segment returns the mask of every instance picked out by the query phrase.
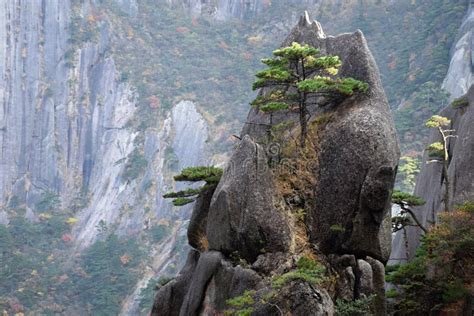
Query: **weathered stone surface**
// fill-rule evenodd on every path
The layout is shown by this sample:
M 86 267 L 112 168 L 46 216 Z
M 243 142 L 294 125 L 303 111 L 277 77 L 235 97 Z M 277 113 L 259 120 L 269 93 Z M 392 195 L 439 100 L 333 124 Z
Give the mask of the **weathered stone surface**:
M 373 273 L 372 268 L 370 264 L 364 260 L 358 258 L 357 263 L 356 271 L 357 281 L 357 292 L 356 294 L 357 298 L 361 298 L 368 297 L 373 293 Z
M 311 241 L 318 243 L 325 253 L 352 253 L 361 256 L 369 255 L 385 262 L 390 254 L 390 226 L 382 224 L 390 209 L 389 196 L 394 182 L 399 156 L 398 141 L 390 111 L 379 77 L 379 72 L 362 33 L 343 34 L 335 37 L 326 37 L 319 23 L 309 21 L 307 16 L 302 18 L 282 45 L 288 46 L 293 42 L 307 43 L 321 49 L 322 54 L 338 55 L 344 61 L 339 74 L 344 77 L 352 77 L 369 83 L 369 91 L 347 99 L 340 104 L 320 108 L 316 106 L 309 109 L 314 116 L 323 113 L 332 114 L 332 118 L 326 126 L 320 144 L 320 153 L 318 157 L 319 168 L 314 172 L 318 183 L 314 190 L 314 203 L 308 215 L 308 225 Z M 258 124 L 267 123 L 268 118 L 256 109 L 252 109 L 242 132 L 258 139 L 264 136 L 266 127 Z M 283 112 L 273 117 L 275 124 L 287 120 L 296 120 L 296 114 L 291 112 Z M 330 228 L 334 225 L 342 227 L 344 231 L 335 231 Z
M 466 96 L 469 102 L 468 106 L 462 109 L 456 110 L 449 106 L 439 114 L 452 120 L 451 128 L 455 129 L 457 137 L 449 139 L 449 153 L 451 158 L 448 170 L 449 179 L 451 183 L 450 198 L 453 206 L 474 200 L 474 87 L 471 88 Z M 429 222 L 435 222 L 438 213 L 444 211 L 444 203 L 443 199 L 445 187 L 442 178 L 442 168 L 441 164 L 433 163 L 427 164 L 429 157 L 427 153 L 424 154 L 421 171 L 418 177 L 414 194 L 420 197 L 426 202 L 423 206 L 415 207 L 414 211 L 421 223 L 426 226 L 429 226 Z M 408 249 L 406 249 L 403 235 L 403 231 L 399 231 L 394 238 L 390 263 L 402 263 L 414 257 L 417 248 L 419 244 L 420 238 L 422 231 L 415 227 L 407 227 Z M 429 136 L 429 143 L 437 142 L 441 141 L 439 133 L 434 129 Z
M 386 315 L 385 289 L 385 267 L 381 262 L 370 257 L 366 257 L 365 259 L 370 265 L 372 269 L 373 280 L 372 287 L 373 293 L 376 295 L 373 302 L 373 308 L 375 315 L 380 316 Z
M 290 234 L 287 222 L 282 212 L 278 207 L 282 200 L 277 196 L 271 172 L 268 167 L 265 151 L 248 136 L 242 139 L 232 156 L 217 187 L 212 200 L 209 212 L 207 226 L 207 233 L 210 249 L 220 251 L 227 255 L 237 252 L 240 257 L 250 262 L 254 262 L 258 255 L 267 252 L 283 252 L 288 251 Z
M 189 244 L 193 247 L 197 249 L 202 248 L 202 238 L 206 237 L 206 232 L 207 220 L 209 209 L 214 190 L 205 190 L 197 199 L 195 203 L 189 224 L 187 233 L 188 239 Z
M 201 255 L 195 269 L 190 283 L 188 283 L 188 290 L 182 304 L 179 314 L 180 316 L 197 315 L 202 304 L 207 286 L 210 280 L 219 267 L 223 257 L 221 253 L 212 251 L 210 252 L 206 252 Z
M 246 269 L 239 266 L 234 267 L 229 261 L 222 260 L 220 267 L 211 280 L 207 288 L 201 314 L 208 315 L 215 315 L 221 313 L 228 308 L 226 301 L 230 298 L 236 297 L 243 294 L 247 290 L 256 289 L 258 284 L 261 280 L 261 278 L 253 269 Z
M 469 6 L 468 11 L 460 28 L 457 35 L 457 38 L 451 50 L 451 59 L 448 72 L 443 82 L 442 88 L 449 92 L 451 100 L 453 100 L 467 93 L 474 81 L 473 70 L 474 61 L 472 57 L 473 51 L 474 19 L 474 3 L 469 2 Z
M 178 316 L 180 309 L 190 284 L 200 256 L 199 252 L 195 250 L 190 250 L 186 263 L 177 278 L 164 286 L 157 292 L 152 311 L 153 316 Z
M 337 281 L 336 288 L 336 296 L 341 299 L 348 301 L 352 301 L 355 297 L 354 298 L 355 282 L 355 277 L 353 269 L 350 265 L 341 272 Z
M 334 315 L 334 305 L 327 291 L 321 288 L 313 286 L 306 282 L 293 281 L 278 291 L 277 297 L 273 299 L 270 304 L 257 303 L 254 311 L 251 315 L 256 316 L 279 315 L 284 315 L 288 312 L 295 316 L 330 316 Z
M 260 273 L 264 274 L 268 274 L 273 271 L 275 271 L 278 273 L 282 273 L 286 270 L 289 270 L 291 267 L 291 262 L 289 262 L 287 254 L 279 252 L 277 253 L 269 253 L 260 255 L 257 259 L 252 265 L 252 269 Z
M 343 61 L 341 76 L 350 76 L 369 83 L 369 91 L 364 95 L 348 99 L 334 108 L 334 118 L 326 127 L 320 149 L 319 168 L 316 172 L 318 184 L 315 189 L 314 206 L 309 218 L 310 235 L 312 240 L 319 243 L 323 252 L 332 252 L 353 253 L 359 255 L 370 255 L 383 261 L 387 261 L 390 251 L 390 244 L 384 244 L 389 238 L 380 238 L 380 234 L 390 236 L 390 230 L 381 223 L 390 210 L 389 197 L 394 181 L 399 155 L 398 143 L 387 101 L 381 86 L 377 68 L 361 32 L 333 37 L 317 39 L 309 43 L 326 49 L 326 53 L 340 56 Z M 331 225 L 341 225 L 345 230 L 342 234 L 331 230 Z M 305 37 L 297 39 L 306 42 Z M 314 27 L 313 24 L 305 27 Z

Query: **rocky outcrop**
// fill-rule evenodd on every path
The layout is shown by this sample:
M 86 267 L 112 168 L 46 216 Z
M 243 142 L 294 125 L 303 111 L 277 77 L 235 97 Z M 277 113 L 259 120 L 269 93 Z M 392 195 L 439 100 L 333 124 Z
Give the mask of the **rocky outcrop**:
M 459 109 L 454 109 L 450 105 L 439 114 L 450 119 L 451 123 L 450 129 L 454 129 L 457 137 L 449 139 L 449 151 L 450 159 L 448 173 L 451 184 L 450 195 L 450 200 L 453 206 L 462 204 L 467 201 L 474 201 L 474 196 L 474 87 L 471 88 L 465 98 L 469 104 Z M 426 202 L 423 206 L 415 207 L 414 211 L 421 223 L 426 227 L 437 220 L 437 215 L 444 210 L 444 203 L 443 199 L 445 187 L 442 174 L 442 165 L 435 163 L 426 163 L 431 159 L 426 152 L 423 159 L 421 172 L 418 176 L 414 194 L 420 197 Z M 413 258 L 420 241 L 422 231 L 415 227 L 408 227 L 406 242 L 402 231 L 398 232 L 394 239 L 390 263 L 402 263 Z M 435 130 L 430 133 L 429 144 L 441 141 L 439 133 Z
M 272 144 L 265 149 L 259 142 L 265 139 L 267 118 L 256 110 L 252 109 L 242 133 L 242 139 L 233 152 L 210 202 L 208 195 L 202 195 L 195 206 L 188 234 L 191 244 L 200 251 L 199 260 L 194 249 L 190 254 L 191 259 L 176 280 L 160 289 L 155 300 L 152 315 L 214 315 L 229 311 L 245 310 L 253 315 L 276 315 L 290 312 L 294 315 L 334 315 L 334 299 L 352 300 L 377 295 L 372 308 L 377 315 L 385 314 L 384 291 L 384 264 L 390 251 L 389 198 L 398 161 L 398 144 L 388 106 L 380 81 L 377 68 L 361 32 L 326 38 L 318 22 L 310 22 L 306 15 L 288 37 L 284 45 L 296 41 L 320 47 L 323 53 L 339 55 L 344 63 L 340 74 L 366 81 L 371 86 L 367 94 L 356 96 L 324 108 L 315 106 L 310 109 L 314 117 L 332 116 L 321 132 L 314 165 L 310 164 L 310 176 L 317 181 L 304 201 L 283 197 L 273 164 L 273 149 L 284 148 L 285 139 L 279 144 Z M 336 279 L 336 288 L 324 286 L 318 271 L 324 271 Z M 295 112 L 275 113 L 274 123 L 297 119 Z M 238 303 L 232 304 L 228 300 L 241 295 Z M 318 258 L 319 268 L 307 262 L 317 262 L 310 258 Z M 341 226 L 339 233 L 333 231 L 333 225 Z M 304 259 L 310 267 L 303 268 Z M 171 294 L 180 293 L 171 300 Z M 296 129 L 288 132 L 295 135 Z M 194 237 L 200 236 L 201 242 Z
M 318 158 L 319 168 L 314 171 L 317 182 L 314 192 L 314 204 L 310 212 L 307 223 L 312 241 L 319 243 L 324 252 L 343 253 L 351 253 L 371 256 L 385 262 L 390 254 L 390 208 L 389 197 L 394 181 L 399 155 L 398 141 L 388 105 L 381 83 L 377 67 L 368 47 L 363 34 L 359 31 L 334 37 L 327 37 L 318 23 L 310 23 L 307 16 L 301 19 L 298 25 L 285 40 L 284 45 L 288 45 L 295 41 L 310 44 L 321 49 L 322 54 L 338 55 L 344 62 L 340 70 L 341 76 L 352 77 L 369 83 L 369 90 L 366 94 L 348 99 L 335 107 L 317 108 L 310 109 L 314 116 L 331 114 L 335 119 L 331 120 L 325 128 Z M 256 109 L 252 109 L 242 133 L 258 139 L 265 135 L 268 118 Z M 291 113 L 276 114 L 274 120 L 275 124 L 289 120 L 296 120 L 295 114 Z M 330 230 L 335 226 L 341 227 L 343 232 Z

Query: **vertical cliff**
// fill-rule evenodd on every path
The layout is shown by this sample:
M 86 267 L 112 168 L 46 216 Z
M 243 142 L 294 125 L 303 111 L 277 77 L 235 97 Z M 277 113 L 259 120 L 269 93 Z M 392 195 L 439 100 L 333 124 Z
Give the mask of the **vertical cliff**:
M 473 53 L 474 37 L 473 33 L 474 25 L 474 10 L 473 3 L 470 1 L 468 11 L 457 34 L 455 43 L 451 50 L 451 59 L 449 69 L 442 86 L 445 90 L 449 92 L 451 96 L 451 100 L 461 97 L 467 93 L 474 81 L 472 74 L 474 66 L 473 60 L 474 58 Z
M 172 173 L 183 167 L 202 164 L 208 161 L 208 125 L 193 102 L 183 100 L 162 116 L 155 111 L 154 125 L 146 129 L 138 128 L 134 122 L 140 119 L 138 96 L 135 86 L 122 80 L 111 52 L 112 46 L 110 25 L 100 17 L 98 3 L 87 1 L 0 1 L 0 189 L 1 223 L 6 224 L 20 216 L 13 205 L 26 208 L 25 218 L 35 223 L 45 218 L 60 216 L 62 212 L 70 218 L 73 233 L 62 235 L 72 246 L 63 250 L 64 257 L 81 254 L 96 242 L 105 238 L 101 227 L 111 234 L 136 238 L 141 235 L 149 246 L 146 251 L 154 260 L 143 259 L 142 266 L 149 265 L 148 272 L 139 278 L 136 290 L 124 304 L 125 314 L 138 314 L 139 293 L 149 279 L 179 263 L 179 238 L 190 208 L 175 213 L 170 203 L 163 200 L 162 195 L 170 190 Z M 165 222 L 170 228 L 170 234 L 160 243 L 148 242 L 149 231 Z M 130 15 L 136 14 L 137 6 L 134 1 L 117 1 L 118 5 Z M 61 211 L 39 206 L 45 201 L 45 197 L 58 198 Z M 68 267 L 62 267 L 67 274 Z
M 450 66 L 442 87 L 451 94 L 451 100 L 463 97 L 465 106 L 457 109 L 449 106 L 441 111 L 440 115 L 444 116 L 451 120 L 450 128 L 454 129 L 457 137 L 449 140 L 449 179 L 452 184 L 450 193 L 451 206 L 459 205 L 473 199 L 474 189 L 473 173 L 474 169 L 474 157 L 473 124 L 474 120 L 472 102 L 473 93 L 472 84 L 472 59 L 473 49 L 472 45 L 473 23 L 474 18 L 472 4 L 470 4 L 467 14 L 459 30 L 456 41 L 452 49 Z M 414 194 L 426 201 L 425 205 L 415 208 L 415 212 L 425 227 L 437 221 L 438 214 L 444 210 L 443 198 L 445 187 L 440 164 L 426 163 L 431 159 L 426 151 L 423 157 L 421 171 L 417 178 L 416 186 Z M 414 257 L 422 233 L 420 229 L 413 227 L 407 227 L 407 238 L 403 237 L 403 231 L 398 232 L 394 238 L 391 263 L 405 262 Z M 440 134 L 436 131 L 431 131 L 427 144 L 440 141 Z

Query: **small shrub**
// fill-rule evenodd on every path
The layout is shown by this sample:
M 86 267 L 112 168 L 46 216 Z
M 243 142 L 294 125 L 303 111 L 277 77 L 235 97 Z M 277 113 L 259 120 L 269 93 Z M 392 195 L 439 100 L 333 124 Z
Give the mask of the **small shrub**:
M 451 103 L 451 106 L 456 109 L 459 109 L 465 107 L 469 105 L 469 102 L 467 98 L 466 97 L 462 97 L 455 100 Z
M 227 305 L 232 308 L 225 311 L 225 315 L 246 316 L 250 316 L 254 310 L 253 306 L 255 302 L 254 296 L 256 292 L 253 290 L 249 290 L 251 291 L 246 291 L 240 296 L 235 297 L 226 301 Z
M 362 316 L 371 315 L 371 304 L 375 296 L 373 295 L 366 298 L 363 298 L 352 301 L 346 301 L 339 299 L 336 300 L 336 316 Z
M 398 291 L 394 289 L 389 289 L 391 290 L 387 290 L 385 294 L 386 298 L 394 298 L 399 296 L 399 295 Z
M 321 265 L 317 262 L 313 260 L 306 257 L 301 257 L 297 263 L 297 267 L 296 269 L 279 276 L 275 277 L 272 282 L 272 286 L 276 288 L 280 288 L 292 281 L 299 280 L 315 285 L 319 284 L 323 281 L 323 277 L 325 272 L 325 267 Z

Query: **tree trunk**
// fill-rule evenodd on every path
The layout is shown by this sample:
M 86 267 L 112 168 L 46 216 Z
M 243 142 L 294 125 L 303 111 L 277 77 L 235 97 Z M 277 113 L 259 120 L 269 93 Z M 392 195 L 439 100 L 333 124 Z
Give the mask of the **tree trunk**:
M 448 137 L 445 131 L 440 127 L 439 126 L 439 131 L 442 137 L 443 141 L 444 152 L 443 167 L 443 171 L 442 169 L 444 179 L 445 187 L 444 197 L 445 211 L 449 212 L 451 211 L 450 200 L 450 184 L 448 171 L 449 163 Z

